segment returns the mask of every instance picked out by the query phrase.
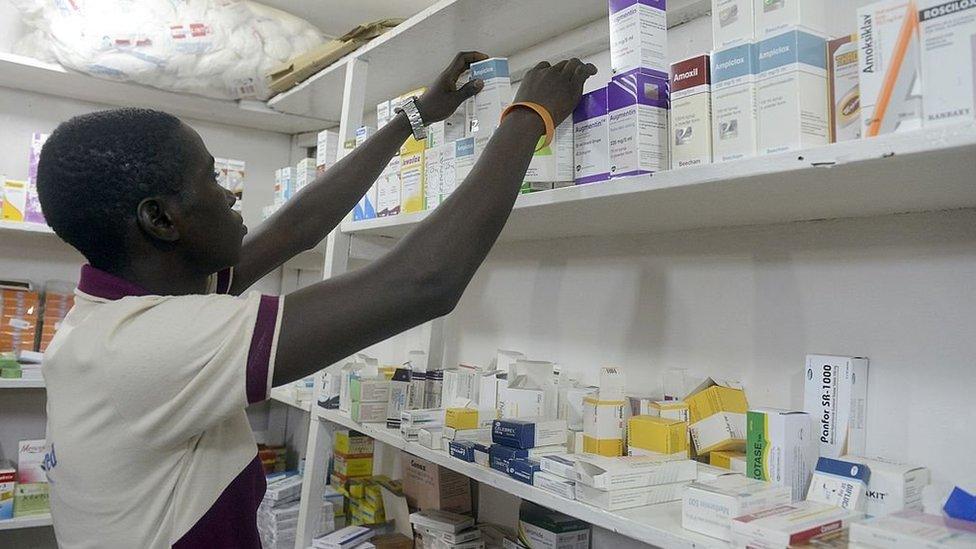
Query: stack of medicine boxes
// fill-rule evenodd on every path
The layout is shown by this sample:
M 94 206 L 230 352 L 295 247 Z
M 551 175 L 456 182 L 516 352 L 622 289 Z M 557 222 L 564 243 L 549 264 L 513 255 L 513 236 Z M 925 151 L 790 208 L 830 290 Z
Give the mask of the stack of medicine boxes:
M 624 395 L 625 379 L 623 372 L 615 368 L 602 368 L 600 373 L 599 388 L 596 394 L 585 397 L 583 403 L 583 445 L 582 452 L 612 457 L 624 455 L 625 421 L 625 409 L 628 405 Z
M 478 409 L 474 408 L 447 408 L 445 412 L 444 426 L 440 434 L 440 448 L 448 452 L 454 457 L 471 462 L 475 462 L 475 450 L 480 449 L 484 454 L 491 441 L 491 422 L 497 418 L 497 408 Z
M 334 489 L 346 498 L 363 497 L 362 484 L 362 479 L 369 477 L 372 473 L 374 442 L 370 437 L 351 430 L 336 430 L 334 437 L 333 451 L 334 463 L 330 483 Z M 344 505 L 336 509 L 336 523 L 343 522 L 347 525 L 351 519 L 351 515 L 347 515 Z M 344 520 L 339 520 L 339 508 Z
M 540 469 L 539 456 L 566 453 L 567 429 L 565 420 L 496 419 L 492 423 L 492 443 L 488 450 L 489 466 L 527 484 L 533 484 L 534 476 Z

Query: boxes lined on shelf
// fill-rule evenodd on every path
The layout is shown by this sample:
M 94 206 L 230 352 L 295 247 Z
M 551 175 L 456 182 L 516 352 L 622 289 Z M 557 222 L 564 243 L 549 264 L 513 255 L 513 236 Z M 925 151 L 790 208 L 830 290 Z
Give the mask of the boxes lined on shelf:
M 675 169 L 712 163 L 712 136 L 711 71 L 709 55 L 702 55 L 671 64 L 671 168 Z

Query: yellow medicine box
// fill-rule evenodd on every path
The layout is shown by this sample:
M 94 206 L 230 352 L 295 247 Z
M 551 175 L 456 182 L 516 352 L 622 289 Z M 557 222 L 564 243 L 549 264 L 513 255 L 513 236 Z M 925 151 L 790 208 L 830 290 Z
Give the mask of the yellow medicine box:
M 687 451 L 687 422 L 664 418 L 649 416 L 633 416 L 628 421 L 628 444 L 633 447 L 662 454 L 673 454 Z
M 745 460 L 745 456 L 744 452 L 728 451 L 714 451 L 709 454 L 709 464 L 713 466 L 729 470 L 732 470 L 732 463 L 733 459 L 737 458 L 741 460 Z
M 334 469 L 335 473 L 347 478 L 363 477 L 367 477 L 372 474 L 373 464 L 373 460 L 372 456 L 360 456 L 346 455 L 338 452 L 334 452 Z
M 655 401 L 650 406 L 651 415 L 655 415 L 663 418 L 688 422 L 689 418 L 689 405 L 684 401 Z
M 445 410 L 445 427 L 461 430 L 479 429 L 487 426 L 491 426 L 493 420 L 498 418 L 496 409 L 488 410 L 481 410 L 473 408 L 449 408 Z
M 374 442 L 372 438 L 357 432 L 348 430 L 339 430 L 335 432 L 334 447 L 335 452 L 347 455 L 372 455 L 374 448 Z
M 728 384 L 720 383 L 708 379 L 684 400 L 689 406 L 689 419 L 690 423 L 696 423 L 715 414 L 722 412 L 729 412 L 739 414 L 745 414 L 748 410 L 749 406 L 743 389 Z

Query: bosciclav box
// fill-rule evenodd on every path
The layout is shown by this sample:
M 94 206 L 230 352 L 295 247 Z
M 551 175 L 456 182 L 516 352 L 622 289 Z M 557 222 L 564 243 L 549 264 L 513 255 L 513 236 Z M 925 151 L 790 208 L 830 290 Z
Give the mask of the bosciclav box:
M 669 168 L 668 138 L 669 98 L 669 81 L 658 74 L 650 74 L 639 69 L 614 76 L 607 88 L 610 141 L 610 177 L 626 177 L 663 171 Z
M 709 55 L 701 55 L 672 64 L 671 69 L 671 122 L 670 126 L 671 146 L 671 165 L 672 169 L 712 163 L 711 83 Z
M 924 125 L 934 126 L 972 121 L 976 112 L 976 46 L 976 2 L 939 0 L 919 0 L 918 5 L 919 9 Z
M 565 445 L 567 437 L 566 420 L 534 421 L 511 419 L 497 419 L 492 422 L 492 441 L 495 443 L 517 448 L 527 449 L 542 446 Z

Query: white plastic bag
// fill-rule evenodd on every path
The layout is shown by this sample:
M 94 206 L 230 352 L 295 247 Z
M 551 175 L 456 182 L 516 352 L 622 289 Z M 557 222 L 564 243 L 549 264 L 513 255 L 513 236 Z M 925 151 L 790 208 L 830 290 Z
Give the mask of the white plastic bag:
M 24 21 L 33 30 L 18 43 L 15 53 L 43 60 L 60 62 L 65 67 L 103 78 L 134 82 L 168 90 L 224 99 L 267 98 L 270 94 L 264 77 L 274 66 L 323 43 L 323 34 L 308 22 L 276 9 L 247 0 L 10 0 L 23 14 Z

